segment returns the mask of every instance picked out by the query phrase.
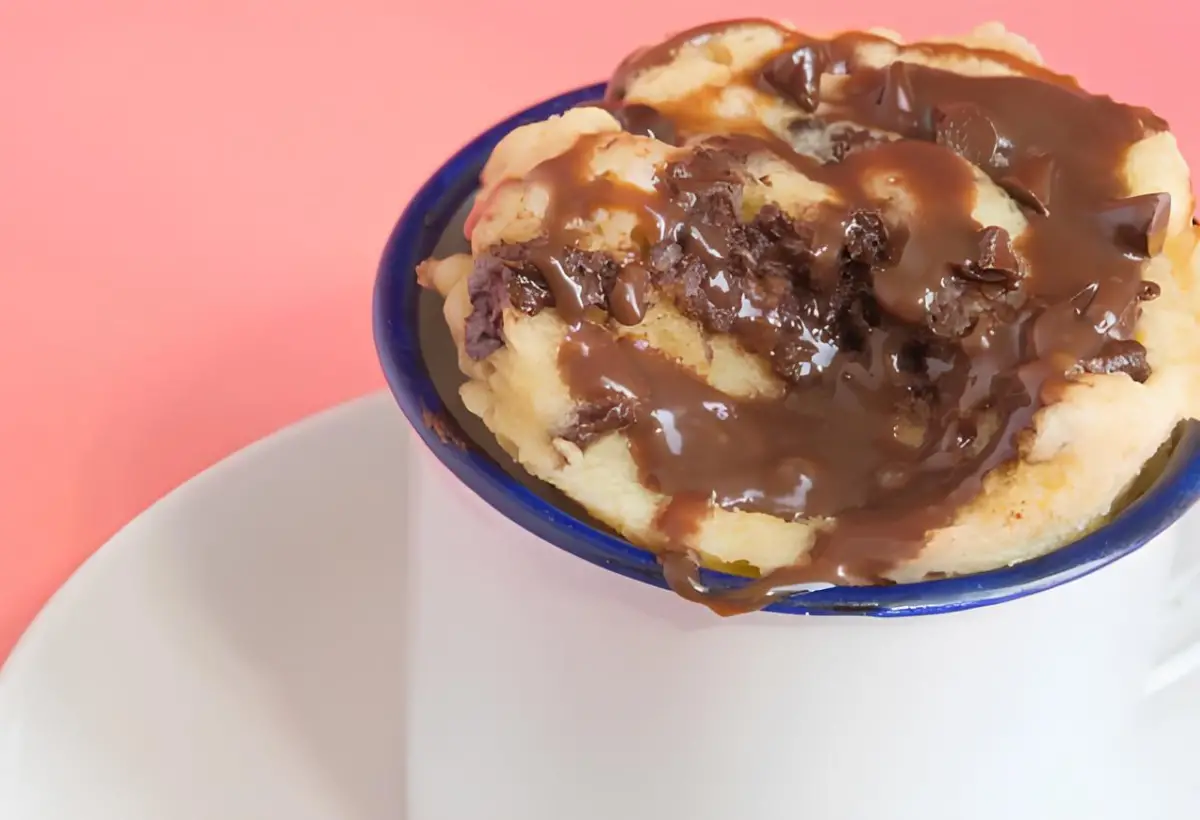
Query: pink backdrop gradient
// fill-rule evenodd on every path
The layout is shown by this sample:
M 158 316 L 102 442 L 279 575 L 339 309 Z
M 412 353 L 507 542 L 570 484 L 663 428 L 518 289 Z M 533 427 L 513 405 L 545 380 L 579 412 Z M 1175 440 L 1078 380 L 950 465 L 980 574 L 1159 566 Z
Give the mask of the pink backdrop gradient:
M 406 199 L 443 158 L 491 122 L 540 97 L 602 77 L 627 49 L 666 32 L 709 19 L 757 14 L 783 17 L 814 31 L 885 24 L 911 36 L 954 32 L 997 17 L 1036 41 L 1049 62 L 1100 90 L 1153 107 L 1171 121 L 1188 156 L 1200 156 L 1200 119 L 1191 82 L 1197 13 L 1172 0 L 1148 0 L 1075 14 L 1056 0 L 761 3 L 526 0 L 210 0 L 206 2 L 0 0 L 0 465 L 0 659 L 50 593 L 121 525 L 177 484 L 245 444 L 324 407 L 381 386 L 369 333 L 369 300 L 377 255 Z

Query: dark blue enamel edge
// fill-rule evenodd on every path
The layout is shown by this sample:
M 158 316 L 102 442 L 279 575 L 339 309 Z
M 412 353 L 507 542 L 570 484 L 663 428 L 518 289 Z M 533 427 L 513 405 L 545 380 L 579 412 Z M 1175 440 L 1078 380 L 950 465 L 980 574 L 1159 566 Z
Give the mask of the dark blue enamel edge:
M 416 194 L 397 223 L 381 259 L 374 293 L 373 328 L 375 343 L 386 379 L 404 414 L 434 455 L 474 492 L 503 515 L 549 543 L 598 566 L 642 582 L 665 588 L 664 579 L 654 556 L 550 506 L 513 479 L 484 454 L 443 440 L 424 418 L 445 410 L 420 356 L 416 319 L 419 290 L 414 273 L 416 264 L 431 252 L 437 239 L 465 199 L 474 192 L 480 170 L 493 148 L 506 133 L 523 124 L 541 120 L 603 95 L 603 84 L 574 90 L 528 108 L 478 136 L 443 165 Z M 768 611 L 792 614 L 861 614 L 885 617 L 941 613 L 990 605 L 1040 592 L 1086 575 L 1138 549 L 1181 517 L 1200 496 L 1200 428 L 1189 424 L 1157 483 L 1106 527 L 1045 556 L 1015 566 L 963 577 L 881 587 L 838 587 L 795 594 L 772 605 Z M 717 589 L 738 586 L 744 579 L 705 570 L 704 581 Z

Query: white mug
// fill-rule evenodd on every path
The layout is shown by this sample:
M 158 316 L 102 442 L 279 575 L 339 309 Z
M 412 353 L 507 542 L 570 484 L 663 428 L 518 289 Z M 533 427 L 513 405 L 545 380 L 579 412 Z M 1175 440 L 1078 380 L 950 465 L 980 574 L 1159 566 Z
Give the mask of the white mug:
M 1045 818 L 1157 817 L 1149 803 L 1127 806 L 1113 801 L 1128 794 L 1121 743 L 1140 701 L 1196 664 L 1200 647 L 1181 648 L 1153 672 L 1177 549 L 1185 541 L 1200 547 L 1200 521 L 1181 523 L 1119 560 L 1074 581 L 1011 601 L 964 611 L 904 618 L 830 617 L 759 613 L 725 619 L 664 591 L 597 568 L 532 536 L 485 505 L 426 456 L 416 462 L 411 596 L 412 636 L 408 789 L 414 815 L 499 820 L 715 820 Z

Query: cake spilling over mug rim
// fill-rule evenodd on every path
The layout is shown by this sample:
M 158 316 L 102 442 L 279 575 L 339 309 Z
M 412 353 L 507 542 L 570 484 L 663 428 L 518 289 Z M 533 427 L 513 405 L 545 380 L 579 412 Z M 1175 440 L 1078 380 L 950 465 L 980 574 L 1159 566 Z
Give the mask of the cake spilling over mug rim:
M 459 431 L 449 436 L 446 429 L 456 427 L 436 390 L 421 355 L 415 319 L 420 290 L 413 275 L 417 264 L 427 257 L 453 217 L 475 193 L 480 171 L 495 145 L 511 130 L 605 97 L 606 85 L 598 84 L 571 91 L 528 108 L 480 135 L 443 165 L 418 192 L 396 226 L 381 263 L 375 291 L 374 324 L 376 344 L 389 386 L 415 429 L 443 464 L 494 508 L 530 532 L 579 557 L 623 575 L 661 587 L 667 585 L 657 556 L 591 525 L 551 505 L 510 476 Z M 770 601 L 767 611 L 802 614 L 866 614 L 884 616 L 926 614 L 978 607 L 1032 594 L 1087 574 L 1137 549 L 1179 518 L 1200 495 L 1200 435 L 1190 422 L 1181 429 L 1161 472 L 1150 488 L 1099 530 L 1050 553 L 1013 566 L 972 575 L 893 585 L 837 586 L 816 582 L 802 584 Z M 750 583 L 746 578 L 703 569 L 695 582 L 717 591 L 736 590 Z

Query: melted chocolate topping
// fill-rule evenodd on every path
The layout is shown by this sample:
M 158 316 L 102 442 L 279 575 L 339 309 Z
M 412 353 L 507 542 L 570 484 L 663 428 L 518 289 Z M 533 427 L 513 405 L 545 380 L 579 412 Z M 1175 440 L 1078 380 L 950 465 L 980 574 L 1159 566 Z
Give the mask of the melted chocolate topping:
M 1140 260 L 1161 251 L 1171 202 L 1165 193 L 1128 197 L 1120 166 L 1127 147 L 1165 124 L 1147 112 L 1086 93 L 1058 75 L 967 77 L 902 61 L 877 69 L 859 64 L 856 49 L 871 36 L 853 33 L 825 41 L 785 31 L 786 46 L 737 81 L 792 102 L 801 112 L 791 136 L 834 122 L 847 137 L 821 157 L 804 154 L 760 128 L 717 130 L 702 118 L 711 89 L 659 111 L 627 99 L 631 79 L 737 22 L 694 29 L 632 56 L 616 71 L 606 104 L 628 130 L 670 141 L 693 138 L 686 157 L 663 167 L 652 192 L 588 172 L 589 158 L 609 135 L 589 136 L 533 173 L 551 192 L 546 235 L 529 243 L 499 246 L 478 259 L 469 287 L 474 310 L 467 323 L 467 353 L 480 359 L 503 345 L 501 316 L 506 304 L 531 315 L 552 304 L 570 327 L 558 364 L 579 406 L 576 423 L 561 434 L 583 446 L 612 430 L 624 431 L 645 486 L 668 497 L 657 522 L 671 542 L 661 555 L 667 576 L 678 593 L 726 613 L 760 608 L 795 585 L 815 581 L 872 583 L 920 550 L 928 531 L 951 523 L 958 507 L 980 493 L 985 475 L 1018 457 L 1022 434 L 1064 383 L 1085 373 L 1124 373 L 1141 382 L 1151 375 L 1144 348 L 1131 337 L 1141 302 L 1158 296 L 1157 286 L 1142 281 Z M 721 594 L 704 588 L 685 545 L 712 506 L 815 521 L 821 532 L 805 561 Z M 787 386 L 782 398 L 733 398 L 639 340 L 616 337 L 600 323 L 638 324 L 656 299 L 667 299 L 711 333 L 727 334 L 768 363 Z M 801 220 L 770 204 L 746 213 L 747 157 L 770 153 L 838 195 Z M 620 257 L 586 249 L 577 225 L 600 207 L 635 213 L 639 248 Z M 1030 224 L 1019 238 L 973 217 L 978 183 L 973 164 L 1021 206 Z M 901 214 L 875 191 L 882 177 L 899 181 L 908 203 Z M 846 74 L 834 99 L 821 99 L 821 74 Z M 923 45 L 920 51 L 962 54 L 964 47 Z M 1035 70 L 1014 58 L 989 51 L 989 57 Z
M 671 145 L 678 145 L 679 141 L 674 121 L 651 106 L 635 103 L 626 103 L 606 101 L 600 104 L 614 115 L 624 131 L 636 135 L 650 137 Z

